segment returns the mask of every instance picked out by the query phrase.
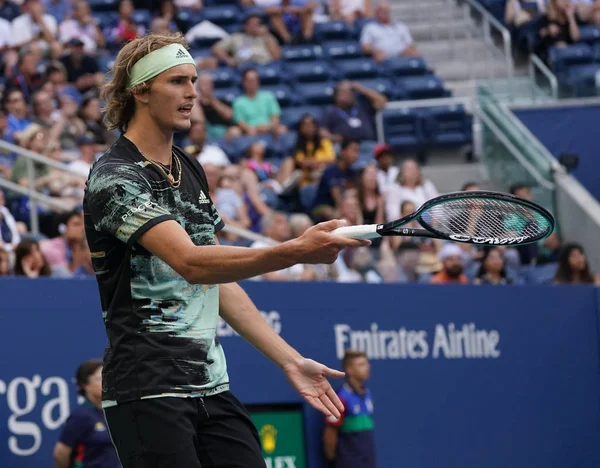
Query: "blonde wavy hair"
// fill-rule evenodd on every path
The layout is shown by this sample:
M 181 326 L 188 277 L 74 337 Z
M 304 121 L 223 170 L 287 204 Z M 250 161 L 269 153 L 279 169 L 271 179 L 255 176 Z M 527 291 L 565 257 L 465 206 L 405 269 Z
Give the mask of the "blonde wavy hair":
M 133 97 L 133 92 L 141 94 L 149 91 L 152 80 L 142 83 L 131 90 L 127 89 L 132 66 L 143 57 L 156 50 L 172 44 L 179 44 L 190 50 L 181 32 L 172 34 L 152 34 L 132 40 L 121 49 L 116 59 L 112 70 L 113 76 L 101 89 L 101 96 L 106 104 L 104 110 L 105 115 L 104 119 L 106 127 L 110 130 L 118 129 L 122 134 L 126 131 L 129 123 L 135 112 L 135 101 Z

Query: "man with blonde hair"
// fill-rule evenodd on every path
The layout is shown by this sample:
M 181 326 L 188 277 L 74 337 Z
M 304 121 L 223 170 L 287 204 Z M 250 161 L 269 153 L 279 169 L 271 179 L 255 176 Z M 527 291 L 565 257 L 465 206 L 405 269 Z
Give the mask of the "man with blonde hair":
M 111 436 L 124 468 L 264 467 L 258 435 L 243 405 L 231 394 L 224 351 L 215 334 L 219 315 L 242 336 L 281 368 L 291 384 L 310 404 L 328 416 L 339 415 L 342 407 L 326 377 L 340 377 L 344 374 L 302 356 L 271 329 L 236 281 L 286 268 L 297 263 L 332 263 L 343 248 L 368 244 L 334 235 L 330 231 L 345 224 L 337 220 L 312 227 L 301 237 L 274 247 L 251 249 L 218 245 L 216 235 L 224 226 L 212 201 L 204 172 L 199 163 L 173 144 L 173 133 L 189 130 L 191 111 L 196 99 L 196 66 L 181 35 L 171 35 L 151 35 L 131 41 L 121 49 L 113 68 L 113 78 L 102 88 L 108 128 L 122 132 L 115 144 L 93 165 L 88 180 L 84 202 L 85 226 L 99 289 L 108 342 L 104 357 L 102 402 Z

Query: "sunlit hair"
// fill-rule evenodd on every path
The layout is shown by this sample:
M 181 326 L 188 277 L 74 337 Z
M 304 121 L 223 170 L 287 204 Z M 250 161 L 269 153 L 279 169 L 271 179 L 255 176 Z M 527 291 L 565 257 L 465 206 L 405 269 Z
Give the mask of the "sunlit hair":
M 127 89 L 132 67 L 143 57 L 156 50 L 172 44 L 179 44 L 189 49 L 181 32 L 172 34 L 152 34 L 132 40 L 121 49 L 114 63 L 111 80 L 104 85 L 101 91 L 101 95 L 105 103 L 105 125 L 110 130 L 117 129 L 124 134 L 135 112 L 135 101 L 132 93 L 142 94 L 148 92 L 152 80 L 137 85 L 131 90 Z

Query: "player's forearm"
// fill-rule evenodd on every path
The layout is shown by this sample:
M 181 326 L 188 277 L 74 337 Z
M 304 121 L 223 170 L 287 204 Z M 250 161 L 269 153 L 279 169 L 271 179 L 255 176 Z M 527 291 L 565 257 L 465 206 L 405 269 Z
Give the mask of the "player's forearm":
M 186 257 L 184 266 L 185 272 L 184 277 L 189 282 L 195 284 L 212 284 L 231 283 L 287 268 L 298 263 L 301 257 L 301 250 L 296 239 L 273 247 L 259 248 L 249 248 L 225 246 L 198 246 L 193 248 Z
M 251 300 L 239 285 L 234 283 L 220 285 L 219 293 L 220 307 L 219 311 L 222 318 L 238 333 L 269 359 L 281 367 L 303 357 L 290 346 L 267 324 Z

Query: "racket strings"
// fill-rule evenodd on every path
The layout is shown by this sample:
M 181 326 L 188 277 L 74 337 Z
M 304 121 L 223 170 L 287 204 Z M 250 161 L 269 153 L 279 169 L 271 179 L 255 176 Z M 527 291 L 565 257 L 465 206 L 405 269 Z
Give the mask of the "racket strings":
M 463 235 L 471 237 L 495 238 L 528 237 L 535 237 L 544 233 L 549 227 L 549 223 L 546 218 L 534 210 L 522 205 L 501 200 L 480 198 L 476 199 L 461 198 L 461 199 L 449 200 L 438 204 L 426 210 L 421 216 L 422 221 L 434 229 L 446 235 Z

